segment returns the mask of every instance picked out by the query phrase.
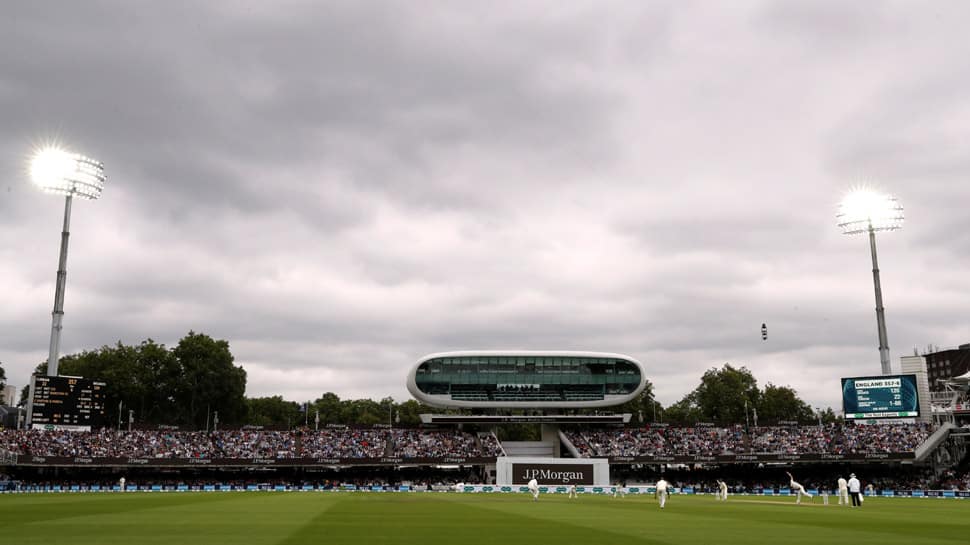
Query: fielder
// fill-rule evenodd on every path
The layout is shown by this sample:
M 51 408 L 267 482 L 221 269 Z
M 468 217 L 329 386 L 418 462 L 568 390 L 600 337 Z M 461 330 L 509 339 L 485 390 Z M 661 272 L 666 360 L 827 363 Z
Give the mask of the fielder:
M 625 483 L 621 483 L 614 487 L 613 498 L 621 497 L 625 497 L 626 493 Z
M 790 472 L 786 472 L 790 479 L 790 487 L 792 491 L 796 493 L 796 504 L 800 504 L 802 496 L 804 496 L 810 499 L 814 497 L 805 491 L 804 487 L 799 483 L 795 482 L 791 473 Z
M 668 495 L 668 490 L 669 484 L 662 478 L 656 482 L 656 487 L 655 496 L 659 501 L 660 508 L 664 509 L 665 505 Z
M 575 484 L 571 484 L 569 488 L 569 499 L 575 499 L 578 497 Z
M 539 487 L 536 479 L 533 478 L 529 481 L 527 486 L 530 493 L 532 494 L 534 501 L 538 501 L 539 491 Z
M 718 486 L 717 499 L 721 501 L 726 501 L 728 496 L 728 487 L 725 481 L 717 480 Z
M 839 505 L 849 506 L 848 487 L 847 482 L 845 478 L 840 476 L 837 481 L 839 497 Z

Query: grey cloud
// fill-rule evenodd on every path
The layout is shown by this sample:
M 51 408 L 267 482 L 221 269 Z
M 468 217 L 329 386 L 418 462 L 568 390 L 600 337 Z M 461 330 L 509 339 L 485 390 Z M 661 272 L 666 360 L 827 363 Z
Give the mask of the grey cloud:
M 110 178 L 102 200 L 76 207 L 69 267 L 65 351 L 151 338 L 172 345 L 191 328 L 229 340 L 237 359 L 250 372 L 249 394 L 305 398 L 331 390 L 343 396 L 404 396 L 403 373 L 423 353 L 462 348 L 586 349 L 625 352 L 644 361 L 663 401 L 674 402 L 694 386 L 704 370 L 728 361 L 749 366 L 764 383 L 791 384 L 813 403 L 838 405 L 837 378 L 879 369 L 866 241 L 842 237 L 834 225 L 835 203 L 857 174 L 871 176 L 901 196 L 911 219 L 903 232 L 880 237 L 891 344 L 896 357 L 928 342 L 946 345 L 970 341 L 962 311 L 968 302 L 963 279 L 970 231 L 958 205 L 967 199 L 959 144 L 966 116 L 962 70 L 965 32 L 931 11 L 894 3 L 879 10 L 812 2 L 737 6 L 525 3 L 503 6 L 351 2 L 268 4 L 223 2 L 202 5 L 18 4 L 0 23 L 0 102 L 5 124 L 0 151 L 0 282 L 16 288 L 0 311 L 0 357 L 12 382 L 21 383 L 46 350 L 61 203 L 26 185 L 22 155 L 31 143 L 53 134 L 106 162 Z M 760 341 L 760 323 L 769 323 L 769 342 Z
M 891 1 L 877 4 L 846 4 L 831 0 L 806 2 L 765 2 L 762 11 L 754 19 L 755 27 L 767 30 L 780 40 L 799 40 L 806 49 L 810 48 L 817 55 L 819 51 L 833 54 L 860 47 L 888 32 L 894 31 L 898 24 L 895 17 L 896 8 Z

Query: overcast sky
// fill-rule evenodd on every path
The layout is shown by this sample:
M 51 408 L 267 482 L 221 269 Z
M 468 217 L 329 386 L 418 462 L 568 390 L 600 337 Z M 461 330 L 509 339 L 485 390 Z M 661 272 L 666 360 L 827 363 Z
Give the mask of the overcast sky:
M 63 200 L 32 188 L 25 171 L 31 149 L 53 140 L 104 161 L 109 178 L 101 200 L 74 204 L 62 344 L 64 354 L 152 338 L 171 347 L 191 329 L 226 340 L 248 375 L 247 395 L 312 399 L 329 390 L 343 397 L 409 398 L 404 385 L 407 370 L 426 353 L 460 349 L 565 349 L 620 352 L 641 360 L 661 402 L 669 405 L 694 388 L 704 370 L 729 362 L 750 368 L 762 384 L 792 385 L 812 405 L 840 407 L 839 377 L 880 373 L 868 240 L 842 235 L 836 225 L 837 202 L 861 181 L 898 196 L 906 211 L 905 229 L 877 237 L 893 363 L 930 343 L 945 347 L 970 342 L 970 69 L 970 4 L 962 2 L 327 2 L 198 2 L 10 2 L 0 20 L 0 356 L 10 384 L 21 386 L 47 354 Z

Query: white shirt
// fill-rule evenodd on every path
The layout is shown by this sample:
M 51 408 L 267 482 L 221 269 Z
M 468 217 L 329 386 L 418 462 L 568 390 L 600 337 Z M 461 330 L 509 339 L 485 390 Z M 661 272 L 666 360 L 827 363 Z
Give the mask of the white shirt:
M 801 484 L 791 480 L 790 483 L 790 488 L 793 490 L 804 490 L 803 486 Z
M 840 477 L 837 482 L 838 482 L 838 486 L 839 490 L 845 490 L 847 487 L 847 481 L 843 478 Z
M 536 479 L 533 479 L 529 481 L 528 485 L 527 485 L 530 490 L 534 490 L 538 489 L 538 484 Z
M 853 476 L 848 482 L 848 485 L 850 492 L 856 492 L 856 493 L 860 492 L 861 485 L 859 480 Z
M 668 483 L 664 480 L 662 479 L 657 481 L 656 486 L 656 490 L 659 492 L 666 492 L 668 487 Z
M 726 482 L 719 482 L 719 487 L 721 491 L 726 491 L 728 488 Z

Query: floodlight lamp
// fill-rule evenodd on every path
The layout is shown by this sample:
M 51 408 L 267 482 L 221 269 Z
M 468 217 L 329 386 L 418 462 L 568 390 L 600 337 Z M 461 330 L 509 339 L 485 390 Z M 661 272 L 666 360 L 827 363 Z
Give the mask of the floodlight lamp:
M 30 170 L 30 175 L 32 182 L 45 192 L 64 195 L 71 195 L 91 200 L 99 198 L 103 190 L 105 179 L 103 163 L 93 159 L 54 147 L 47 147 L 36 152 L 31 161 Z
M 839 227 L 848 235 L 864 233 L 870 231 L 891 231 L 901 229 L 904 216 L 902 207 L 895 196 L 881 193 L 866 189 L 852 191 L 840 203 L 837 218 Z

